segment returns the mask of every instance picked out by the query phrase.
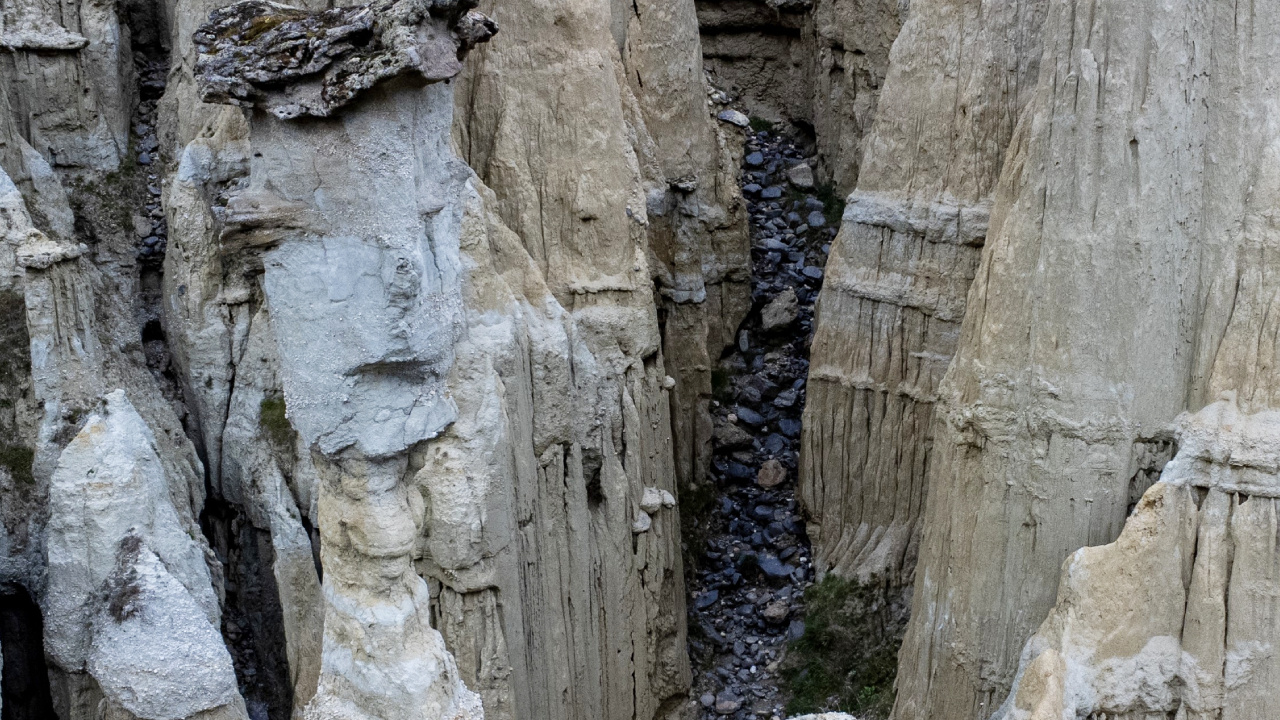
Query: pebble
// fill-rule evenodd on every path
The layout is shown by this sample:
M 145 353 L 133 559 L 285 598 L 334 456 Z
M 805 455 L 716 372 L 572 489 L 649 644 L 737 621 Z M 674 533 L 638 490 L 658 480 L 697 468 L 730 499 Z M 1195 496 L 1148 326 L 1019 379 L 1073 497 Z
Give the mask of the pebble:
M 777 459 L 771 459 L 764 462 L 757 474 L 756 479 L 757 485 L 765 489 L 776 487 L 786 480 L 787 476 L 786 470 Z
M 720 120 L 742 128 L 747 128 L 750 124 L 750 120 L 748 116 L 739 111 L 731 109 L 727 109 L 720 112 L 716 117 Z

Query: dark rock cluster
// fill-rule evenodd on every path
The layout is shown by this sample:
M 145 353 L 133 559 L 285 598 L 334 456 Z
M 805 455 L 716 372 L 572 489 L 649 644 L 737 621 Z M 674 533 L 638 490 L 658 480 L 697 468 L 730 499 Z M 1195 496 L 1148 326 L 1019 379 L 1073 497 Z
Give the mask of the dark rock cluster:
M 826 215 L 833 210 L 809 190 L 787 179 L 806 161 L 792 142 L 767 132 L 756 132 L 748 138 L 742 181 L 751 217 L 753 310 L 740 329 L 736 349 L 721 361 L 716 384 L 713 473 L 715 495 L 707 519 L 707 536 L 690 583 L 690 648 L 696 673 L 694 691 L 700 718 L 764 718 L 784 716 L 785 691 L 778 687 L 779 662 L 788 643 L 803 634 L 803 592 L 813 581 L 809 544 L 795 498 L 795 477 L 815 300 L 822 280 L 822 266 L 835 230 Z
M 360 93 L 387 79 L 415 73 L 427 82 L 444 81 L 459 74 L 466 52 L 475 44 L 487 41 L 498 29 L 492 20 L 473 10 L 477 0 L 376 0 L 367 4 L 316 11 L 307 11 L 264 0 L 246 0 L 215 10 L 192 37 L 200 54 L 194 71 L 204 102 L 263 107 L 281 120 L 307 115 L 324 117 L 354 100 Z
M 163 261 L 167 245 L 167 227 L 161 202 L 161 190 L 159 176 L 159 145 L 156 132 L 156 107 L 166 87 L 167 63 L 139 55 L 136 61 L 139 73 L 139 103 L 132 126 L 136 152 L 135 161 L 146 177 L 147 198 L 145 206 L 133 218 L 134 230 L 138 238 L 137 259 L 144 263 L 158 264 Z

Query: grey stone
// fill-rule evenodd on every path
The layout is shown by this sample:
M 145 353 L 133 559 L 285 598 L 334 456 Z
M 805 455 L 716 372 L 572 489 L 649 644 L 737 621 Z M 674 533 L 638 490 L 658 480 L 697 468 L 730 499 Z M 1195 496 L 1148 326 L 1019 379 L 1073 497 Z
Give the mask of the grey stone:
M 795 187 L 803 189 L 809 189 L 814 187 L 815 183 L 812 169 L 806 162 L 792 167 L 787 172 L 788 179 Z
M 727 109 L 720 112 L 717 116 L 718 119 L 725 122 L 743 128 L 750 126 L 750 120 L 748 116 L 739 111 L 731 109 Z
M 415 74 L 432 83 L 447 80 L 460 73 L 467 49 L 490 38 L 498 29 L 491 20 L 455 1 L 429 3 L 427 13 L 416 0 L 375 0 L 370 4 L 308 12 L 261 0 L 246 0 L 215 10 L 193 36 L 199 55 L 194 72 L 204 102 L 263 107 L 281 120 L 305 115 L 328 116 L 378 83 L 400 75 Z M 266 27 L 262 32 L 248 33 L 245 28 Z M 305 54 L 299 52 L 300 43 L 306 48 Z
M 795 321 L 798 316 L 799 308 L 796 293 L 792 288 L 787 288 L 772 299 L 761 311 L 762 328 L 766 331 L 774 331 L 786 327 Z

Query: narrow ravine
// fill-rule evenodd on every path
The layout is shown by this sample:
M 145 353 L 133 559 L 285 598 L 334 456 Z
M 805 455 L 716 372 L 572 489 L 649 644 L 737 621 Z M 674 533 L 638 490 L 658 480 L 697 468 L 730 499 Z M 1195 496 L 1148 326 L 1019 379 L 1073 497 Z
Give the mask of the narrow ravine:
M 749 135 L 741 180 L 751 219 L 753 309 L 739 330 L 737 345 L 723 358 L 715 375 L 713 497 L 697 525 L 689 592 L 690 653 L 694 669 L 694 694 L 701 718 L 784 718 L 788 694 L 780 681 L 785 647 L 804 633 L 804 591 L 813 581 L 810 548 L 794 492 L 814 304 L 823 276 L 823 267 L 839 213 L 815 191 L 810 163 L 794 142 L 762 128 Z

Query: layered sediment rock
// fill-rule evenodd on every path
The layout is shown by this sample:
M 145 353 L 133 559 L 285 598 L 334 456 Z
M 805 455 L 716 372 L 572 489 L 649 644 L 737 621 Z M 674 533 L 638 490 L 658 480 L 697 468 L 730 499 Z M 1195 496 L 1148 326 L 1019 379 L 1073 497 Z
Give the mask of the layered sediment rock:
M 1044 25 L 1045 48 L 1037 88 L 1010 146 L 956 357 L 942 387 L 912 620 L 901 654 L 895 718 L 986 717 L 1005 701 L 1024 642 L 1053 607 L 1061 561 L 1080 547 L 1108 543 L 1119 535 L 1128 511 L 1176 445 L 1171 431 L 1178 413 L 1199 408 L 1222 391 L 1236 391 L 1256 413 L 1270 408 L 1273 378 L 1268 359 L 1273 343 L 1266 285 L 1274 233 L 1264 217 L 1275 182 L 1274 129 L 1255 120 L 1272 103 L 1277 35 L 1246 29 L 1274 25 L 1275 8 L 1252 9 L 1243 22 L 1229 7 L 1159 3 L 1052 3 Z M 1126 667 L 1142 667 L 1131 679 L 1160 691 L 1164 636 L 1179 637 L 1177 623 L 1162 627 L 1166 604 L 1179 606 L 1188 578 L 1148 577 L 1131 588 L 1151 600 L 1152 625 L 1124 629 L 1086 661 L 1096 634 L 1125 623 L 1106 609 L 1106 595 L 1069 569 L 1059 611 L 1029 652 L 1041 658 L 1019 688 L 1015 705 L 1041 698 L 1047 718 L 1060 701 L 1083 712 L 1141 712 L 1146 701 L 1107 700 L 1102 688 L 1126 685 Z M 1227 509 L 1225 490 L 1198 511 L 1189 491 L 1168 486 L 1149 495 L 1118 546 L 1080 556 L 1079 568 L 1113 566 L 1117 556 L 1158 564 L 1196 535 L 1195 516 Z M 1098 670 L 1096 700 L 1047 699 L 1063 676 L 1053 666 L 1054 623 L 1081 638 L 1060 641 L 1067 672 Z M 1169 539 L 1146 556 L 1137 548 L 1151 532 Z M 1094 620 L 1071 614 L 1091 608 L 1104 615 Z M 1177 564 L 1190 574 L 1194 564 L 1185 552 Z M 1145 633 L 1156 655 L 1142 659 Z M 1230 581 L 1249 586 L 1248 569 Z M 1242 717 L 1258 717 L 1243 699 Z
M 324 652 L 310 713 L 322 718 L 361 710 L 395 718 L 467 710 L 464 682 L 481 694 L 487 717 L 649 718 L 667 714 L 688 687 L 677 509 L 641 507 L 647 489 L 675 493 L 667 378 L 662 366 L 645 229 L 645 198 L 622 107 L 607 16 L 587 6 L 576 8 L 587 28 L 604 28 L 582 64 L 567 67 L 537 63 L 526 76 L 504 72 L 492 89 L 511 111 L 541 112 L 548 88 L 576 78 L 587 85 L 581 98 L 615 98 L 609 115 L 574 114 L 584 137 L 600 132 L 605 146 L 580 145 L 567 127 L 504 126 L 514 141 L 547 145 L 501 158 L 535 161 L 538 173 L 496 177 L 497 197 L 448 148 L 454 91 L 425 72 L 379 84 L 344 108 L 314 107 L 334 119 L 293 121 L 260 111 L 217 115 L 186 148 L 168 199 L 172 243 L 166 265 L 172 341 L 223 493 L 252 509 L 266 488 L 288 487 L 273 496 L 320 528 L 325 591 Z M 504 35 L 521 33 L 521 8 L 493 13 Z M 509 203 L 532 192 L 546 196 L 548 205 L 513 212 Z M 266 107 L 313 107 L 250 92 L 243 96 Z M 502 56 L 492 45 L 472 59 L 484 66 Z M 557 227 L 564 242 L 541 244 L 540 232 Z M 598 166 L 582 179 L 575 157 Z M 297 614 L 281 592 L 284 617 Z
M 987 234 L 992 194 L 1019 111 L 1030 100 L 1039 68 L 1040 33 L 1046 2 L 1022 3 L 991 8 L 980 2 L 924 2 L 917 2 L 893 49 L 880 114 L 869 137 L 857 189 L 851 194 L 827 266 L 827 280 L 818 305 L 800 474 L 801 496 L 809 512 L 819 568 L 864 581 L 879 578 L 894 586 L 908 585 L 913 575 L 928 472 L 932 459 L 932 421 L 940 383 L 955 351 L 968 293 Z
M 665 365 L 675 382 L 671 399 L 676 468 L 682 486 L 704 483 L 709 462 L 711 369 L 748 310 L 748 246 L 745 208 L 736 179 L 741 150 L 740 131 L 711 119 L 693 5 L 689 0 L 608 4 L 597 0 L 563 0 L 544 7 L 510 7 L 493 2 L 480 5 L 504 30 L 474 57 L 459 86 L 455 135 L 463 157 L 496 193 L 500 216 L 522 239 L 560 303 L 584 319 L 615 306 L 636 314 L 628 324 L 648 332 L 656 302 Z M 626 341 L 622 351 L 639 358 L 645 341 Z M 607 345 L 618 330 L 600 330 Z M 654 284 L 635 269 L 645 267 Z
M 1026 718 L 1106 715 L 1115 719 L 1156 715 L 1195 717 L 1268 717 L 1278 669 L 1271 649 L 1275 635 L 1275 545 L 1279 424 L 1274 409 L 1248 414 L 1239 408 L 1234 395 L 1185 418 L 1178 431 L 1179 453 L 1143 497 L 1116 543 L 1077 550 L 1065 562 L 1055 607 L 1025 648 L 1013 690 L 997 718 Z

